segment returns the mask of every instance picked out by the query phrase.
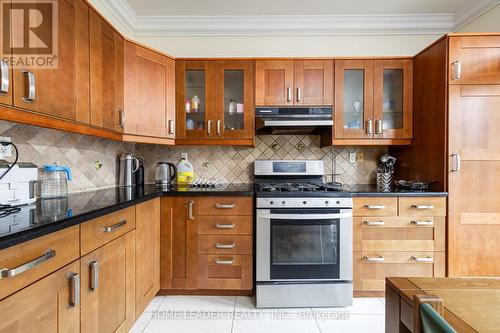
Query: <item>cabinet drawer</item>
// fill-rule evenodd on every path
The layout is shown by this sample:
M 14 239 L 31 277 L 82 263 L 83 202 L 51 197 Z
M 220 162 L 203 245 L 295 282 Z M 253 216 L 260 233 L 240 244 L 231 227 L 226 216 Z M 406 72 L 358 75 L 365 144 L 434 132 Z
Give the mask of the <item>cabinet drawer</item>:
M 200 255 L 198 258 L 198 289 L 215 289 L 238 290 L 251 290 L 253 286 L 252 255 Z
M 434 240 L 401 240 L 362 240 L 362 251 L 405 251 L 403 252 L 412 251 L 434 251 Z
M 399 216 L 446 216 L 446 198 L 442 197 L 400 197 L 399 200 Z
M 251 235 L 253 228 L 253 216 L 218 216 L 214 215 L 212 216 L 203 216 L 198 218 L 198 234 L 234 234 Z
M 386 197 L 354 197 L 353 200 L 353 212 L 354 216 L 397 216 L 398 210 L 398 198 Z
M 200 197 L 198 200 L 198 214 L 201 215 L 250 215 L 250 217 L 253 213 L 253 198 L 248 196 L 242 197 L 220 196 L 216 196 L 212 197 Z
M 135 228 L 135 207 L 134 206 L 109 214 L 85 223 L 81 224 L 81 255 L 84 255 L 101 246 L 113 240 Z
M 252 254 L 252 236 L 242 236 L 220 235 L 199 235 L 198 238 L 198 254 Z
M 10 275 L 0 278 L 0 299 L 1 299 L 42 278 L 73 261 L 79 258 L 79 226 L 74 226 L 6 249 L 0 251 L 0 268 L 3 272 L 2 276 Z

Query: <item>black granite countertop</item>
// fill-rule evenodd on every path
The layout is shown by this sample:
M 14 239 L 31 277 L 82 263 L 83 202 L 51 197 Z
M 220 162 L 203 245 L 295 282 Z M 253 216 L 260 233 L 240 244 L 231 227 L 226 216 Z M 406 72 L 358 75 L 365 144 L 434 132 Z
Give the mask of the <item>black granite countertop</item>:
M 379 197 L 382 196 L 389 196 L 397 197 L 401 196 L 416 197 L 444 197 L 448 196 L 448 193 L 431 187 L 429 190 L 421 191 L 416 191 L 408 190 L 397 188 L 392 188 L 390 192 L 381 192 L 377 190 L 377 186 L 373 184 L 359 184 L 355 185 L 343 185 L 343 190 L 351 192 L 353 197 L 360 196 L 366 197 L 369 196 Z
M 207 189 L 199 189 L 180 187 L 175 186 L 164 190 L 159 190 L 153 185 L 147 185 L 143 187 L 131 188 L 116 188 L 104 189 L 92 192 L 78 193 L 69 194 L 67 198 L 38 200 L 32 205 L 21 206 L 19 212 L 0 218 L 0 250 L 75 225 L 85 222 L 130 206 L 162 196 L 175 195 L 253 195 L 253 184 L 224 184 L 219 187 Z

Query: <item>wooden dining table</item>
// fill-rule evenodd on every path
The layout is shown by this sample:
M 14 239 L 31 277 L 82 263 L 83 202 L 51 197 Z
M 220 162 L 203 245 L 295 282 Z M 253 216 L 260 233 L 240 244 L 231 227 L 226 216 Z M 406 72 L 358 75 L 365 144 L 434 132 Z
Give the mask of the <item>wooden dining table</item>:
M 414 295 L 434 295 L 443 300 L 444 311 L 443 315 L 445 320 L 459 333 L 480 332 L 496 333 L 500 332 L 500 278 L 422 278 L 388 277 L 386 281 L 386 312 L 385 329 L 386 333 L 403 332 L 413 332 L 414 322 Z

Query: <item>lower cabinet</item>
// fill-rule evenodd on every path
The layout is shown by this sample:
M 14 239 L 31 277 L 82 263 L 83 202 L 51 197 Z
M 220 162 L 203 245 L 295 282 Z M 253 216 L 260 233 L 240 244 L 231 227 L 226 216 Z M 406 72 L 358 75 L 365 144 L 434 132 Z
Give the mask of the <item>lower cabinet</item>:
M 79 332 L 80 328 L 80 294 L 78 293 L 80 277 L 80 262 L 78 260 L 58 270 L 12 295 L 0 301 L 0 312 L 1 316 L 0 325 L 0 332 L 5 333 L 26 333 L 24 332 L 50 333 Z

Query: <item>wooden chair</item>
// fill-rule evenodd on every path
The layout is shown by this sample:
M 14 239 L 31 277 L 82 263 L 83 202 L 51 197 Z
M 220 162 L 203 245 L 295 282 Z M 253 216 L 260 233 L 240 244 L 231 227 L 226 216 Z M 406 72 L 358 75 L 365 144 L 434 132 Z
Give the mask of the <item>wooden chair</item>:
M 443 300 L 435 295 L 414 295 L 414 310 L 413 333 L 457 333 L 455 329 L 444 319 L 443 315 L 444 311 Z

